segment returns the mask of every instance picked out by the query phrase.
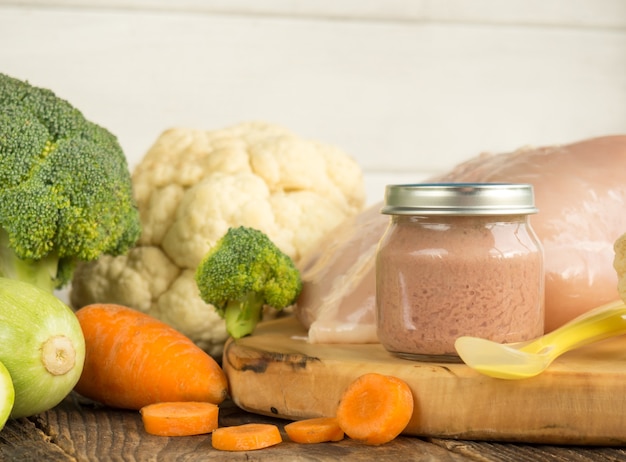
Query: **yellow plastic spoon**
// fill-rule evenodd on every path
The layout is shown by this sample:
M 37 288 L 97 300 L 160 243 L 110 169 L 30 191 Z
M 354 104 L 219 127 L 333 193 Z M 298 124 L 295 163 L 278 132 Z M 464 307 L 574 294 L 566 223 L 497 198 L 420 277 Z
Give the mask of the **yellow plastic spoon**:
M 555 330 L 534 340 L 519 343 L 503 344 L 480 338 L 465 336 L 457 338 L 455 347 L 460 357 L 468 366 L 485 375 L 503 379 L 521 379 L 536 376 L 546 369 L 555 358 L 568 351 L 600 340 L 626 333 L 626 305 L 620 300 L 600 306 L 581 315 Z

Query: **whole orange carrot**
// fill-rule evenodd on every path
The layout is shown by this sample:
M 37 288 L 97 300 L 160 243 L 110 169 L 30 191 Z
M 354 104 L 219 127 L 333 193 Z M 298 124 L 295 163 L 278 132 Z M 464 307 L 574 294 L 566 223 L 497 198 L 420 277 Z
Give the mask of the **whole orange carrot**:
M 257 423 L 250 423 L 234 426 L 222 427 L 215 430 L 212 434 L 212 446 L 216 449 L 226 451 L 242 451 L 262 449 L 278 444 L 282 442 L 282 437 L 277 425 Z
M 414 406 L 413 396 L 410 388 L 405 382 L 398 378 L 376 373 L 368 373 L 359 377 L 350 384 L 343 393 L 336 414 L 339 425 L 350 438 L 372 445 L 379 445 L 391 441 L 403 431 L 412 417 Z
M 344 437 L 344 432 L 339 425 L 337 419 L 333 417 L 318 417 L 292 422 L 284 426 L 285 431 L 292 442 L 307 444 L 308 443 L 317 443 L 333 441 L 341 441 Z
M 160 436 L 186 436 L 204 434 L 211 432 L 218 428 L 218 423 L 219 409 L 217 405 L 209 402 L 162 402 L 144 406 L 140 411 L 144 427 L 147 433 Z
M 218 404 L 227 397 L 228 389 L 226 375 L 214 359 L 181 333 L 161 321 L 131 308 L 113 304 L 92 304 L 79 309 L 76 313 L 85 337 L 86 353 L 83 371 L 75 389 L 80 395 L 113 407 L 138 410 L 147 405 L 159 402 L 202 401 Z

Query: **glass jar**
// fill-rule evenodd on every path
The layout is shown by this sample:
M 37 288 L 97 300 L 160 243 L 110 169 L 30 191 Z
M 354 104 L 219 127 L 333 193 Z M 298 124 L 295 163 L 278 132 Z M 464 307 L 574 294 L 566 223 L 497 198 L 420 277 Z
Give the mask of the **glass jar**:
M 460 336 L 474 336 L 505 343 L 524 341 L 544 334 L 544 276 L 542 248 L 529 222 L 529 215 L 536 213 L 532 186 L 527 184 L 473 183 L 431 183 L 387 186 L 382 213 L 391 215 L 390 222 L 378 245 L 376 261 L 376 301 L 378 338 L 386 349 L 398 356 L 410 359 L 429 361 L 459 361 L 453 342 Z

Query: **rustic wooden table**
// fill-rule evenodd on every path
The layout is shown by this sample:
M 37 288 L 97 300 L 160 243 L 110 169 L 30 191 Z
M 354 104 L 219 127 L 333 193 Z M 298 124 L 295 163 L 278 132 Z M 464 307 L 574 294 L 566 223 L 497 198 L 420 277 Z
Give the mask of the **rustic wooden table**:
M 284 433 L 283 426 L 287 421 L 252 414 L 242 411 L 229 401 L 221 406 L 220 425 L 232 425 L 250 422 L 274 422 L 283 432 L 284 442 L 277 446 L 257 451 L 227 453 L 212 449 L 210 435 L 171 438 L 150 436 L 143 429 L 138 412 L 115 410 L 80 402 L 75 396 L 70 396 L 54 409 L 36 416 L 9 421 L 0 433 L 0 461 L 173 461 L 278 461 L 366 460 L 389 461 L 405 460 L 422 461 L 554 461 L 626 461 L 626 448 L 606 447 L 583 447 L 498 443 L 410 437 L 400 437 L 388 444 L 371 448 L 348 439 L 335 443 L 303 445 L 290 442 Z

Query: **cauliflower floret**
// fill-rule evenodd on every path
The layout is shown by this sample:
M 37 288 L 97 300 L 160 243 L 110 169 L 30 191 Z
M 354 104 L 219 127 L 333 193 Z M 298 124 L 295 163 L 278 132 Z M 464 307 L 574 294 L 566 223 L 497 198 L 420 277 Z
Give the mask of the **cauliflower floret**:
M 131 175 L 142 224 L 142 233 L 138 243 L 126 256 L 107 257 L 77 266 L 70 293 L 70 304 L 75 308 L 98 302 L 123 304 L 153 315 L 183 332 L 213 356 L 219 356 L 227 336 L 223 321 L 211 306 L 202 301 L 193 277 L 196 268 L 211 246 L 225 234 L 229 227 L 246 226 L 261 230 L 297 264 L 301 257 L 343 220 L 361 211 L 366 203 L 362 170 L 352 158 L 336 147 L 301 138 L 282 127 L 260 122 L 250 122 L 219 130 L 209 131 L 180 128 L 167 130 L 158 138 Z

